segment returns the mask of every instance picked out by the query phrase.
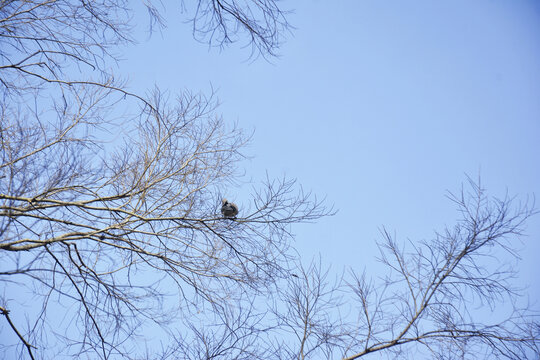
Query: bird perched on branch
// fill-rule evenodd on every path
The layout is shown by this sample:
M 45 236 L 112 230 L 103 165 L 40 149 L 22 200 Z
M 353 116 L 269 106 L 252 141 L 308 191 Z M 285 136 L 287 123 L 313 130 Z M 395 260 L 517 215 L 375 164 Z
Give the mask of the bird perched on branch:
M 228 202 L 227 199 L 222 199 L 222 204 L 221 211 L 224 217 L 231 218 L 235 218 L 238 213 L 238 208 L 236 204 Z

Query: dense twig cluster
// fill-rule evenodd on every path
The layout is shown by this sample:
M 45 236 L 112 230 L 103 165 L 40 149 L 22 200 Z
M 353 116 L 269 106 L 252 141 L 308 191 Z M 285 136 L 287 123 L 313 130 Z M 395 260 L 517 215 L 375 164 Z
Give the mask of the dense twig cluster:
M 252 55 L 275 56 L 280 45 L 283 34 L 290 27 L 285 16 L 286 12 L 282 10 L 274 0 L 251 1 L 247 0 L 198 0 L 193 21 L 193 34 L 202 41 L 222 47 L 236 41 L 241 33 L 249 34 L 248 44 L 252 45 Z

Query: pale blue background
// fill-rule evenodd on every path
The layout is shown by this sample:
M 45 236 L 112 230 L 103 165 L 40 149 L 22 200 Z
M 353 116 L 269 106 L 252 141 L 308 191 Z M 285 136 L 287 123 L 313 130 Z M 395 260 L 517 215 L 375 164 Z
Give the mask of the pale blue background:
M 263 59 L 249 60 L 249 51 L 237 44 L 220 51 L 192 40 L 189 24 L 182 23 L 179 9 L 167 8 L 168 29 L 148 40 L 143 31 L 137 36 L 144 41 L 126 51 L 119 73 L 129 77 L 132 89 L 142 91 L 156 85 L 173 93 L 185 89 L 207 92 L 214 86 L 222 103 L 219 109 L 225 119 L 255 133 L 251 144 L 244 152 L 255 157 L 245 164 L 249 176 L 260 180 L 268 169 L 270 175 L 297 178 L 303 186 L 326 198 L 339 211 L 336 216 L 294 229 L 297 235 L 296 246 L 306 259 L 321 253 L 325 262 L 337 270 L 349 266 L 377 274 L 375 241 L 383 224 L 401 239 L 428 239 L 435 230 L 453 222 L 458 217 L 454 207 L 444 196 L 446 190 L 458 190 L 467 173 L 474 178 L 479 174 L 490 193 L 503 196 L 506 190 L 523 198 L 540 195 L 540 2 L 519 0 L 405 1 L 308 1 L 283 2 L 284 8 L 294 7 L 295 13 L 288 18 L 296 28 L 280 51 L 281 57 L 268 62 Z M 531 286 L 531 301 L 539 300 L 540 290 L 538 255 L 540 251 L 540 215 L 528 222 L 527 236 L 522 247 L 521 280 Z M 146 24 L 145 13 L 135 18 L 141 30 Z M 241 192 L 231 196 L 243 199 Z

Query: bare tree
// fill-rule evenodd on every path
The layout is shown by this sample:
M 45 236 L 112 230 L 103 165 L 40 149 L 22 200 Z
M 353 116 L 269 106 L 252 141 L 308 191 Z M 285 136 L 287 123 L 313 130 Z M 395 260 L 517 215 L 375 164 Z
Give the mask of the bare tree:
M 0 301 L 2 339 L 1 349 L 7 357 L 33 358 L 137 358 L 142 352 L 154 353 L 150 340 L 139 337 L 149 327 L 173 342 L 184 338 L 177 327 L 196 318 L 211 317 L 224 327 L 223 337 L 249 329 L 244 338 L 260 331 L 258 317 L 244 312 L 251 307 L 250 296 L 266 292 L 278 279 L 288 275 L 292 224 L 313 220 L 328 213 L 314 197 L 298 188 L 293 181 L 268 179 L 236 199 L 243 211 L 233 220 L 220 214 L 222 196 L 241 185 L 242 148 L 250 138 L 215 114 L 215 97 L 184 93 L 173 101 L 157 89 L 147 96 L 131 93 L 109 68 L 117 58 L 118 45 L 131 42 L 128 1 L 43 0 L 39 1 L 0 1 L 0 85 L 2 89 L 0 108 L 0 280 L 3 286 Z M 195 1 L 197 9 L 192 18 L 197 34 L 208 34 L 207 41 L 221 46 L 237 40 L 238 33 L 246 31 L 250 43 L 264 55 L 273 55 L 279 43 L 279 33 L 288 26 L 275 1 Z M 218 342 L 221 356 L 248 350 L 253 343 L 233 341 L 227 347 Z M 164 24 L 157 6 L 147 1 L 152 24 Z M 190 337 L 201 338 L 203 332 L 194 324 Z
M 92 91 L 79 95 L 80 103 L 65 107 L 50 119 L 35 112 L 36 121 L 28 122 L 8 106 L 4 106 L 0 136 L 2 143 L 0 198 L 2 268 L 0 276 L 9 278 L 10 286 L 25 286 L 37 296 L 42 309 L 25 333 L 25 339 L 36 346 L 64 326 L 62 336 L 73 345 L 72 334 L 84 334 L 80 352 L 98 347 L 101 357 L 107 358 L 116 353 L 126 353 L 116 345 L 132 335 L 142 317 L 158 322 L 167 318 L 160 305 L 164 284 L 176 287 L 184 299 L 179 305 L 187 313 L 190 307 L 198 308 L 197 301 L 204 301 L 218 307 L 247 290 L 259 291 L 282 275 L 288 261 L 289 227 L 291 223 L 312 220 L 324 214 L 324 210 L 306 194 L 294 194 L 294 183 L 285 181 L 270 182 L 252 196 L 252 205 L 246 204 L 237 220 L 225 219 L 220 212 L 222 191 L 234 184 L 237 177 L 235 163 L 243 157 L 239 151 L 246 140 L 237 128 L 228 130 L 221 120 L 213 115 L 213 106 L 209 99 L 185 95 L 173 109 L 165 106 L 157 93 L 153 103 L 158 112 L 148 111 L 117 143 L 113 151 L 91 136 L 89 128 L 103 126 L 100 103 L 110 98 L 110 89 L 100 95 Z M 49 314 L 52 298 L 56 298 L 76 313 L 68 325 L 51 320 Z M 153 283 L 141 275 L 151 271 L 159 276 Z M 5 294 L 3 309 L 10 309 L 9 294 Z
M 359 304 L 351 309 L 335 304 L 336 291 L 317 291 L 328 286 L 325 274 L 320 272 L 320 266 L 312 267 L 303 277 L 307 279 L 300 288 L 294 286 L 289 291 L 285 302 L 289 316 L 286 325 L 293 328 L 295 333 L 306 332 L 314 339 L 328 339 L 327 334 L 332 334 L 331 350 L 342 353 L 342 359 L 355 359 L 372 356 L 394 358 L 477 359 L 534 359 L 540 355 L 540 324 L 538 315 L 527 301 L 525 289 L 520 289 L 513 284 L 517 274 L 509 262 L 502 259 L 517 258 L 516 249 L 526 221 L 536 210 L 526 204 L 515 204 L 515 199 L 508 197 L 501 199 L 488 197 L 480 182 L 469 181 L 469 186 L 456 195 L 449 194 L 449 198 L 456 206 L 461 217 L 454 226 L 436 234 L 432 240 L 401 244 L 386 229 L 382 231 L 384 241 L 380 243 L 381 261 L 390 272 L 379 280 L 351 271 L 352 276 L 343 280 L 348 286 L 338 287 L 343 297 L 342 304 Z M 306 336 L 301 336 L 296 348 L 297 358 L 309 358 L 305 350 Z M 339 310 L 345 315 L 341 322 L 324 318 Z M 334 304 L 333 309 L 315 306 L 317 304 Z M 318 343 L 310 348 L 317 349 Z M 282 358 L 295 358 L 289 355 Z
M 385 230 L 380 258 L 390 271 L 380 284 L 354 272 L 348 286 L 331 283 L 319 263 L 291 272 L 294 255 L 290 226 L 329 214 L 319 201 L 287 179 L 269 179 L 234 200 L 242 210 L 234 219 L 221 215 L 221 200 L 242 185 L 239 164 L 249 137 L 217 116 L 214 94 L 206 96 L 184 92 L 174 99 L 157 89 L 146 95 L 132 93 L 110 68 L 118 60 L 118 46 L 132 42 L 128 0 L 102 1 L 68 0 L 0 1 L 0 279 L 2 286 L 0 297 L 0 351 L 9 358 L 151 358 L 222 359 L 343 357 L 350 360 L 377 353 L 400 358 L 417 349 L 439 359 L 480 357 L 520 359 L 539 354 L 539 322 L 526 304 L 520 304 L 521 291 L 512 286 L 513 269 L 497 261 L 503 250 L 516 257 L 514 242 L 533 209 L 513 204 L 513 199 L 489 199 L 479 184 L 471 183 L 472 192 L 451 196 L 463 217 L 457 224 L 429 241 L 402 246 Z M 197 0 L 183 4 L 193 22 L 194 37 L 220 48 L 245 37 L 253 53 L 273 57 L 289 24 L 275 0 Z M 152 26 L 165 26 L 160 3 L 145 2 Z M 482 304 L 494 309 L 502 303 L 505 312 L 489 321 L 475 313 Z M 347 308 L 347 296 L 357 299 L 358 308 Z

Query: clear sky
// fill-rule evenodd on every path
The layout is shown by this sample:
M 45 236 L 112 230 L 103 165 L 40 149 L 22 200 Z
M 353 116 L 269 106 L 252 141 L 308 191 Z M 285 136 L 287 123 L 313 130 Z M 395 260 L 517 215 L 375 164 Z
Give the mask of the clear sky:
M 302 185 L 335 206 L 339 212 L 333 217 L 295 228 L 297 248 L 307 261 L 318 254 L 337 271 L 348 265 L 377 276 L 375 241 L 383 224 L 401 240 L 427 238 L 446 224 L 451 225 L 458 216 L 453 205 L 444 197 L 446 190 L 459 190 L 466 173 L 476 178 L 480 173 L 484 185 L 491 194 L 503 196 L 506 190 L 522 198 L 540 195 L 540 2 L 520 0 L 385 1 L 373 0 L 303 1 L 283 1 L 283 7 L 295 7 L 289 19 L 295 28 L 280 51 L 281 57 L 268 62 L 263 59 L 249 60 L 249 50 L 237 44 L 220 51 L 192 40 L 189 24 L 179 21 L 186 18 L 170 7 L 167 14 L 168 28 L 147 40 L 143 32 L 139 33 L 140 43 L 128 49 L 117 73 L 130 79 L 131 88 L 142 93 L 156 84 L 172 93 L 186 89 L 205 92 L 214 87 L 222 104 L 219 109 L 226 120 L 254 133 L 253 141 L 244 153 L 254 156 L 245 165 L 248 176 L 262 180 L 267 170 L 271 176 L 297 178 Z M 540 287 L 538 257 L 540 253 L 540 215 L 529 221 L 522 249 L 521 280 L 531 285 L 531 301 L 540 301 Z M 239 190 L 227 196 L 240 204 L 248 197 Z M 142 30 L 147 24 L 145 14 L 141 13 L 135 19 Z
M 208 93 L 214 88 L 221 103 L 218 109 L 226 121 L 253 133 L 252 142 L 243 152 L 252 158 L 245 161 L 246 179 L 263 180 L 266 176 L 296 178 L 305 190 L 311 190 L 338 211 L 335 216 L 294 227 L 296 248 L 306 262 L 320 255 L 323 263 L 337 272 L 349 267 L 377 277 L 381 268 L 376 259 L 379 253 L 374 241 L 381 239 L 380 230 L 383 225 L 401 241 L 427 239 L 446 225 L 452 226 L 459 215 L 445 195 L 447 190 L 458 191 L 468 175 L 474 178 L 480 175 L 489 193 L 503 197 L 506 191 L 522 199 L 536 197 L 540 209 L 540 0 L 332 0 L 280 1 L 281 7 L 295 11 L 288 18 L 294 28 L 279 51 L 280 57 L 271 59 L 250 59 L 250 48 L 238 43 L 221 50 L 194 41 L 186 15 L 181 13 L 180 5 L 167 2 L 166 18 L 168 27 L 160 33 L 147 34 L 148 16 L 141 4 L 129 2 L 138 8 L 134 18 L 138 43 L 118 50 L 124 60 L 113 71 L 118 77 L 129 79 L 129 91 L 145 94 L 156 85 L 173 95 L 185 90 Z M 528 284 L 530 300 L 540 311 L 540 217 L 539 213 L 529 221 L 523 243 L 516 244 L 521 254 L 519 285 Z M 241 206 L 249 200 L 250 186 L 231 190 L 227 198 Z

